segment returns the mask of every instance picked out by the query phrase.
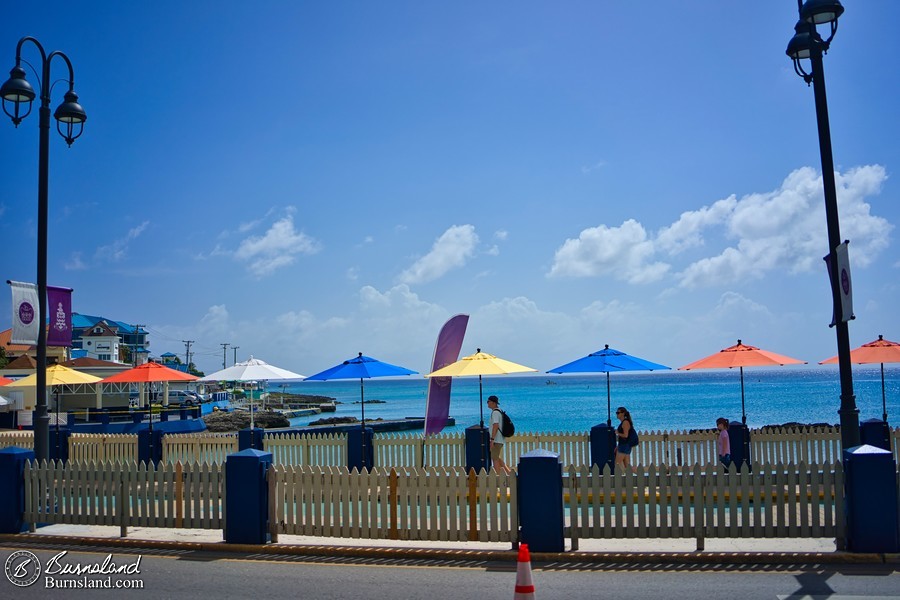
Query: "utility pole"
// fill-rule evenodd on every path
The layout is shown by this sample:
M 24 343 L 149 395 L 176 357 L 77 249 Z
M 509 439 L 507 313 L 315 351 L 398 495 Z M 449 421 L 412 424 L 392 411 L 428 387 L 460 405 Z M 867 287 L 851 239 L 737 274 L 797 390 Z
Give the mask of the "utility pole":
M 133 367 L 137 366 L 135 349 L 141 345 L 137 343 L 137 338 L 138 332 L 141 328 L 145 326 L 144 324 L 136 324 L 132 327 L 134 327 L 133 336 L 134 336 L 133 343 L 128 345 L 131 349 L 132 359 L 132 365 Z
M 221 343 L 223 344 L 219 344 L 223 347 L 223 369 L 226 368 L 227 350 L 227 348 L 231 345 L 228 343 Z
M 236 364 L 237 360 L 237 351 L 239 347 L 237 346 L 232 346 L 233 354 L 233 364 Z
M 181 340 L 186 345 L 185 362 L 185 366 L 189 369 L 190 364 L 189 360 L 190 354 L 190 347 L 194 340 Z

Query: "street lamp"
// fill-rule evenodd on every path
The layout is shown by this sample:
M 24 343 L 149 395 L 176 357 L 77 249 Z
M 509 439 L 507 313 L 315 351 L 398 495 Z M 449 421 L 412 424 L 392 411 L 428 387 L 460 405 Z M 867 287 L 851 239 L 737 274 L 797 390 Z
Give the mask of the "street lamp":
M 841 241 L 830 131 L 827 106 L 823 59 L 837 30 L 838 20 L 844 10 L 839 0 L 808 0 L 804 3 L 798 0 L 798 8 L 800 19 L 795 26 L 795 34 L 789 43 L 786 52 L 793 61 L 795 71 L 808 85 L 812 84 L 814 92 L 822 170 L 829 252 L 828 257 L 837 344 L 841 391 L 840 418 L 842 447 L 846 449 L 860 445 L 859 411 L 856 406 L 852 378 L 848 322 L 842 318 L 842 305 L 841 274 L 837 264 L 837 251 Z M 816 29 L 816 25 L 830 25 L 830 36 L 824 41 Z M 810 60 L 810 69 L 804 68 L 803 60 Z
M 21 51 L 25 42 L 31 42 L 39 50 L 41 58 L 41 73 L 38 77 L 40 88 L 39 134 L 38 212 L 37 282 L 39 311 L 37 353 L 36 416 L 34 420 L 34 447 L 36 460 L 49 459 L 49 417 L 47 407 L 46 375 L 47 261 L 49 129 L 50 131 L 50 95 L 52 87 L 50 76 L 50 66 L 55 56 L 63 59 L 69 69 L 68 90 L 53 116 L 57 121 L 57 129 L 69 146 L 82 134 L 86 115 L 74 90 L 74 76 L 71 62 L 64 53 L 57 51 L 47 54 L 38 40 L 29 36 L 19 40 L 16 50 L 16 61 L 9 78 L 0 88 L 0 101 L 6 114 L 10 117 L 16 127 L 31 112 L 32 102 L 36 96 L 34 89 L 25 79 L 26 73 L 22 66 Z M 12 113 L 6 103 L 12 103 Z

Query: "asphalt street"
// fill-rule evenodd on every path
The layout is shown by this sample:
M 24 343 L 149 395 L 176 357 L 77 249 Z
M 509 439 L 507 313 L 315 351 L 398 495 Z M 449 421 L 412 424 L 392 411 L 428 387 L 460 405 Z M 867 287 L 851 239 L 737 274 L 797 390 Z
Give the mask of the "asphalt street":
M 0 584 L 0 598 L 84 598 L 95 594 L 107 597 L 192 598 L 224 595 L 228 598 L 314 598 L 318 600 L 352 598 L 444 600 L 466 598 L 511 598 L 516 581 L 516 562 L 473 559 L 398 559 L 366 557 L 308 556 L 165 549 L 124 549 L 120 547 L 97 547 L 85 552 L 63 544 L 2 544 L 0 558 L 4 563 L 12 553 L 28 548 L 39 558 L 44 570 L 29 587 L 17 587 L 4 577 Z M 589 563 L 575 562 L 532 563 L 537 599 L 636 598 L 661 599 L 711 597 L 767 599 L 803 599 L 900 598 L 900 573 L 894 564 L 802 564 L 736 565 L 641 563 Z M 103 567 L 104 561 L 126 569 L 139 559 L 138 573 L 108 575 L 60 573 L 66 569 Z M 89 589 L 58 588 L 65 580 L 86 582 L 80 585 L 125 585 L 129 588 Z M 47 589 L 48 576 L 56 587 Z

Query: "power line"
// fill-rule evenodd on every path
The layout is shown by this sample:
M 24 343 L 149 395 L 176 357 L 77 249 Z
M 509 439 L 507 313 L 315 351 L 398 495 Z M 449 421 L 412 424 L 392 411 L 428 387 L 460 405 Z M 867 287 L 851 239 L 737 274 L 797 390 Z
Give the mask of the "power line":
M 223 352 L 223 361 L 222 365 L 223 369 L 225 369 L 227 365 L 226 366 L 227 354 L 227 349 L 230 345 L 230 343 L 221 343 L 220 345 L 222 346 Z

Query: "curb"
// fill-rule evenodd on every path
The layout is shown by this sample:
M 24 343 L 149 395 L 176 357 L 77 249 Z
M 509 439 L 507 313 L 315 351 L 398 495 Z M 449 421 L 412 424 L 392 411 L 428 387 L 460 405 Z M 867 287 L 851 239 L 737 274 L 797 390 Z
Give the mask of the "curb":
M 31 534 L 0 534 L 0 542 L 48 544 L 80 547 L 115 547 L 132 549 L 168 550 L 279 556 L 277 555 L 407 560 L 475 560 L 513 563 L 517 561 L 517 550 L 479 550 L 423 548 L 365 547 L 330 545 L 270 544 L 266 545 L 232 544 L 225 542 L 184 542 L 122 538 L 106 538 L 71 536 L 38 536 Z M 832 552 L 786 553 L 768 552 L 531 552 L 532 562 L 548 564 L 557 563 L 580 564 L 739 565 L 877 564 L 900 564 L 900 554 Z

